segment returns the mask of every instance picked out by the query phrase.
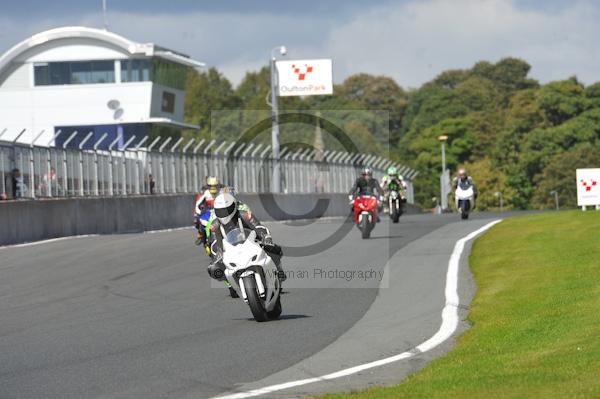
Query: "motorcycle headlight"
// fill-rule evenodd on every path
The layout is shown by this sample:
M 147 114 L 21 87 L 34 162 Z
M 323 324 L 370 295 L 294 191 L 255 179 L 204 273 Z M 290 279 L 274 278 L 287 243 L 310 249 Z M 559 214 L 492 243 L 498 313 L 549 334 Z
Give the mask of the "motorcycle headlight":
M 225 262 L 225 266 L 230 269 L 234 269 L 237 268 L 237 264 L 233 262 L 229 262 L 228 264 L 226 263 Z
M 252 264 L 257 264 L 259 265 L 263 263 L 266 257 L 267 256 L 263 253 L 259 253 L 261 254 L 254 255 L 251 259 L 251 261 L 254 263 Z

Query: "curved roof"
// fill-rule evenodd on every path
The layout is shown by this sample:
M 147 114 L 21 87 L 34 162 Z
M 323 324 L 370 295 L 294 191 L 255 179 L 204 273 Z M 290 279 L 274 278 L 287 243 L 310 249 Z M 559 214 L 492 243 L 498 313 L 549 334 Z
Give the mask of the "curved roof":
M 111 44 L 124 50 L 131 54 L 142 54 L 148 56 L 154 55 L 165 58 L 170 57 L 176 57 L 178 62 L 184 63 L 195 67 L 204 66 L 204 64 L 170 51 L 159 51 L 155 52 L 154 44 L 148 43 L 140 43 L 134 42 L 119 35 L 105 30 L 78 26 L 62 27 L 45 31 L 32 36 L 15 45 L 0 57 L 0 72 L 13 60 L 17 57 L 30 49 L 42 44 L 57 40 L 68 38 L 87 38 L 96 40 Z

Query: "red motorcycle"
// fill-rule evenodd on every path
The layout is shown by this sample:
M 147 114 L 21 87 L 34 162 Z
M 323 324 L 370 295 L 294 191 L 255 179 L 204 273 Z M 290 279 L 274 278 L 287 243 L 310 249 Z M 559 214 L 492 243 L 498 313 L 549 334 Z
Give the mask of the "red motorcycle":
M 356 225 L 361 231 L 363 240 L 370 237 L 371 232 L 378 220 L 378 209 L 379 205 L 377 196 L 369 194 L 361 194 L 353 200 L 354 221 Z

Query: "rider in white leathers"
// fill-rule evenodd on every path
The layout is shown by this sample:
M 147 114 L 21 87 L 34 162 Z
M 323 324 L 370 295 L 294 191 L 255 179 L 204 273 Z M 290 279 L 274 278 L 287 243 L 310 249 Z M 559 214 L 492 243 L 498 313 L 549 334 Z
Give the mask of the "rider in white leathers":
M 474 209 L 478 194 L 477 188 L 471 176 L 469 176 L 464 168 L 460 168 L 457 176 L 453 180 L 453 191 L 455 191 L 459 185 L 464 189 L 471 187 L 473 188 L 474 198 L 474 202 L 471 208 Z

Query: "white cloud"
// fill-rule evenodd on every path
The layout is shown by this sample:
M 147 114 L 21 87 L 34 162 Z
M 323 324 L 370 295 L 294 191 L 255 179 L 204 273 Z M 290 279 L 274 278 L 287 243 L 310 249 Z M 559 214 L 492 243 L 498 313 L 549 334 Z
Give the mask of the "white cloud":
M 533 66 L 531 76 L 544 82 L 576 75 L 587 84 L 600 80 L 600 50 L 595 41 L 600 35 L 600 5 L 589 0 L 570 3 L 544 10 L 542 1 L 534 7 L 524 8 L 510 0 L 410 0 L 402 3 L 365 7 L 355 13 L 331 20 L 324 16 L 254 13 L 239 14 L 234 10 L 228 13 L 207 13 L 195 12 L 184 14 L 177 10 L 156 14 L 109 13 L 110 29 L 134 40 L 157 43 L 186 53 L 219 69 L 237 85 L 247 70 L 256 70 L 267 63 L 269 51 L 274 45 L 287 44 L 292 58 L 331 57 L 334 61 L 335 81 L 340 82 L 351 74 L 365 72 L 392 76 L 404 87 L 416 87 L 449 68 L 467 68 L 480 60 L 496 61 L 505 56 L 521 57 Z M 50 27 L 67 24 L 101 25 L 99 14 L 79 16 L 63 16 L 34 21 L 15 21 L 0 17 L 0 52 L 29 35 Z
M 393 76 L 402 86 L 417 86 L 429 80 L 442 71 L 451 68 L 466 68 L 483 59 L 494 61 L 506 56 L 517 56 L 532 64 L 532 76 L 543 81 L 566 78 L 574 73 L 587 84 L 600 79 L 600 52 L 595 39 L 600 33 L 600 26 L 596 22 L 600 13 L 597 7 L 586 3 L 575 3 L 560 14 L 550 14 L 543 11 L 519 9 L 513 2 L 496 0 L 481 1 L 467 0 L 449 1 L 436 0 L 423 2 L 416 2 L 374 10 L 332 31 L 329 43 L 330 52 L 337 63 L 337 73 L 342 76 L 362 71 Z
M 233 83 L 238 84 L 244 77 L 248 71 L 257 71 L 261 69 L 269 60 L 258 60 L 240 59 L 238 58 L 218 65 L 217 67 L 219 71 Z

